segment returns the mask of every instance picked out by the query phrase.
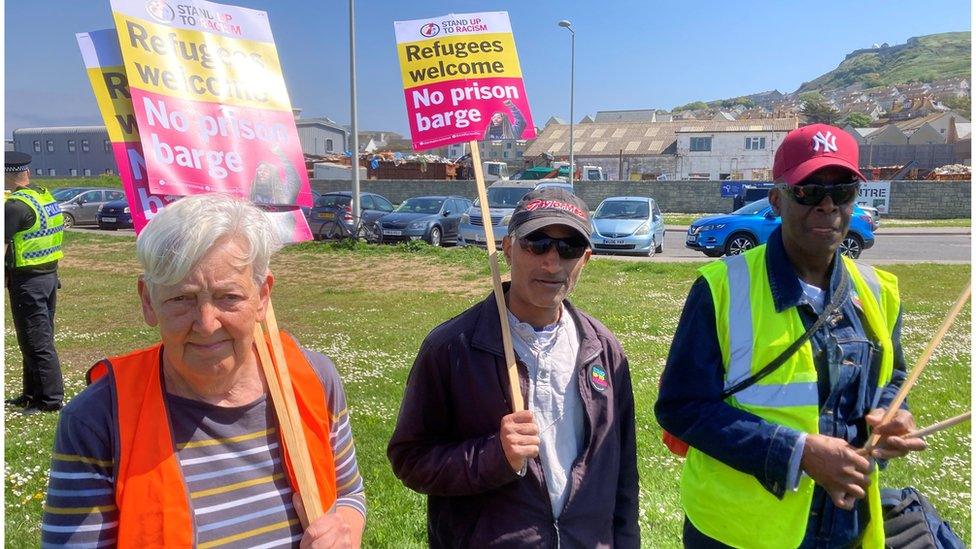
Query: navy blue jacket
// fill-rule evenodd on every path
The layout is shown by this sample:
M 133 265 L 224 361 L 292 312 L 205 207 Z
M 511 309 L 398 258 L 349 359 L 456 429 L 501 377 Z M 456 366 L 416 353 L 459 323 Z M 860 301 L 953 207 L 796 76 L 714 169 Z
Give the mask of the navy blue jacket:
M 764 420 L 746 411 L 733 407 L 718 398 L 724 387 L 724 371 L 716 331 L 714 307 L 707 281 L 699 277 L 690 290 L 668 357 L 655 410 L 658 421 L 665 430 L 710 456 L 740 471 L 754 476 L 766 490 L 781 498 L 785 492 L 790 458 L 800 436 L 800 432 Z M 845 439 L 855 446 L 862 446 L 868 437 L 864 416 L 870 411 L 876 392 L 880 348 L 866 335 L 861 311 L 853 299 L 846 299 L 841 308 L 842 317 L 826 322 L 811 338 L 818 379 L 820 413 L 819 434 Z M 857 540 L 868 518 L 867 501 L 861 499 L 851 512 L 837 508 L 818 484 L 814 493 L 807 533 L 803 547 L 840 547 Z M 775 229 L 767 242 L 766 259 L 769 281 L 777 312 L 796 306 L 807 329 L 816 321 L 817 315 L 809 305 L 801 302 L 803 291 L 797 274 L 786 254 L 780 229 Z M 901 311 L 893 333 L 894 370 L 891 382 L 882 390 L 877 406 L 888 407 L 906 376 L 900 339 Z M 842 264 L 838 251 L 833 263 L 827 301 L 839 283 Z M 692 535 L 703 536 L 692 528 Z

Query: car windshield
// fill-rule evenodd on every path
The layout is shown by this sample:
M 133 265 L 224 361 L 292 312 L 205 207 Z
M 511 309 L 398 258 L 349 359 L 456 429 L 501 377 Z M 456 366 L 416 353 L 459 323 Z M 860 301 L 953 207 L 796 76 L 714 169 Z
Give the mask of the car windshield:
M 533 189 L 525 187 L 495 187 L 487 189 L 487 195 L 490 208 L 515 208 L 523 196 Z
M 351 196 L 346 195 L 328 194 L 320 197 L 315 201 L 315 207 L 320 208 L 335 208 L 348 206 L 351 201 Z
M 53 192 L 52 194 L 55 199 L 59 202 L 69 200 L 80 194 L 86 190 L 84 189 L 72 189 L 61 189 Z
M 757 215 L 763 210 L 769 208 L 769 204 L 768 197 L 748 204 L 733 212 L 732 213 L 736 215 Z
M 402 203 L 395 211 L 402 213 L 435 214 L 439 212 L 444 201 L 443 199 L 431 198 L 411 198 Z
M 594 219 L 647 219 L 649 212 L 649 204 L 646 202 L 630 201 L 604 201 L 599 207 L 594 215 Z

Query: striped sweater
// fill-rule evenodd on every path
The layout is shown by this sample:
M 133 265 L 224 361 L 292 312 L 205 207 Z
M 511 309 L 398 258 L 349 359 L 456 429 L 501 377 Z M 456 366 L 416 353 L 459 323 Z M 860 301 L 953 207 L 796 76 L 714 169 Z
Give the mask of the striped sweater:
M 297 547 L 303 532 L 292 502 L 292 491 L 284 468 L 277 420 L 266 396 L 244 406 L 227 408 L 166 394 L 166 403 L 178 458 L 185 482 L 195 526 L 195 543 L 197 548 L 224 547 Z M 56 436 L 42 527 L 42 546 L 102 547 L 115 545 L 118 514 L 114 499 L 115 457 L 117 453 L 117 428 L 108 380 L 103 378 L 82 392 L 63 409 Z M 323 385 L 332 416 L 331 443 L 336 468 L 337 506 L 349 506 L 365 515 L 365 498 L 342 385 L 333 363 L 321 354 L 304 351 Z

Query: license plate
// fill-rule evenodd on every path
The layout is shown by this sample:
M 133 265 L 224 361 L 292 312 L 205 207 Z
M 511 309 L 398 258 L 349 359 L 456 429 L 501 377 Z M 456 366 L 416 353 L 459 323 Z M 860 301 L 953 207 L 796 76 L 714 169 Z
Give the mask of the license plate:
M 398 230 L 390 230 L 384 229 L 382 232 L 383 235 L 388 236 L 400 236 L 402 235 L 402 231 Z
M 686 241 L 688 243 L 694 243 L 697 241 L 698 235 L 688 235 Z
M 102 220 L 103 222 L 108 223 L 114 223 L 117 221 L 115 217 L 103 217 Z
M 605 242 L 606 244 L 615 245 L 622 245 L 627 243 L 623 240 L 615 239 L 606 239 Z
M 335 213 L 333 212 L 320 212 L 316 215 L 319 219 L 323 219 L 330 220 L 335 218 Z

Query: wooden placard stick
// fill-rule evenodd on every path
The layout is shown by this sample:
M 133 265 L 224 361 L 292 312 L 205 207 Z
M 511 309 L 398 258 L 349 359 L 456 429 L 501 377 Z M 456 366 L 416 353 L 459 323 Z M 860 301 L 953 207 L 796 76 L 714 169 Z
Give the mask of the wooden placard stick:
M 971 418 L 972 411 L 970 411 L 933 424 L 925 428 L 910 432 L 900 437 L 904 439 L 919 438 L 923 438 L 927 436 L 946 429 Z M 870 451 L 865 448 L 857 450 L 857 454 L 867 457 Z
M 922 429 L 911 432 L 903 436 L 902 438 L 922 438 L 953 426 L 971 418 L 972 412 L 970 411 L 939 422 Z
M 313 522 L 324 513 L 305 436 L 290 380 L 274 313 L 270 298 L 264 326 L 256 323 L 254 331 L 255 344 L 276 413 L 287 453 L 294 471 L 300 496 L 309 522 Z M 265 338 L 265 330 L 271 342 L 271 351 Z M 271 359 L 273 351 L 275 358 Z
M 498 257 L 483 174 L 478 141 L 470 141 L 471 155 L 479 201 L 482 216 L 494 292 L 501 326 L 502 340 L 510 388 L 510 398 L 514 412 L 525 409 L 513 347 L 503 288 L 501 280 L 498 262 Z
M 894 399 L 889 405 L 881 421 L 882 425 L 891 420 L 904 401 L 908 393 L 914 385 L 929 361 L 935 349 L 941 341 L 971 295 L 971 283 L 967 283 L 966 287 L 957 300 L 943 322 L 939 330 L 933 337 L 924 352 L 914 366 L 910 374 L 901 387 Z M 880 439 L 880 435 L 874 434 L 870 438 L 864 448 L 866 454 L 870 454 L 871 450 L 875 447 Z

